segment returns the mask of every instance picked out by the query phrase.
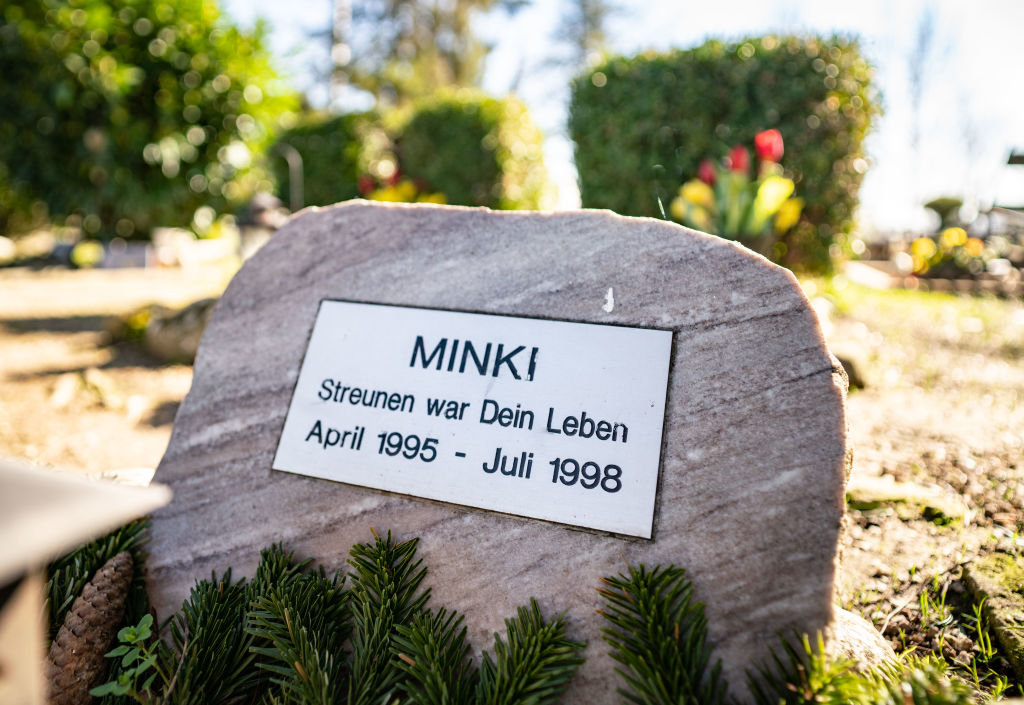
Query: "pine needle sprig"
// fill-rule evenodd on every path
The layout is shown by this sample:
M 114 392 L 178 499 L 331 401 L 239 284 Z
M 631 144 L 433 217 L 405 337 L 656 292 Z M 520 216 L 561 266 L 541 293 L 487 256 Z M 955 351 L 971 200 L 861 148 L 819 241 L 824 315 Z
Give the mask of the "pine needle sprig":
M 285 552 L 282 544 L 276 543 L 262 550 L 260 554 L 261 558 L 256 570 L 251 580 L 247 583 L 246 588 L 250 600 L 254 600 L 268 593 L 271 588 L 280 586 L 303 575 L 313 562 L 312 558 L 297 562 L 293 552 Z
M 272 688 L 279 693 L 279 688 L 264 678 L 263 659 L 258 648 L 269 648 L 273 645 L 268 638 L 258 636 L 251 631 L 252 616 L 258 602 L 269 595 L 272 589 L 277 588 L 287 591 L 312 563 L 312 558 L 297 562 L 293 552 L 286 552 L 281 544 L 276 543 L 261 551 L 261 558 L 253 577 L 245 586 L 248 609 L 246 620 L 246 628 L 251 638 L 250 650 L 256 655 L 255 668 L 261 669 L 253 696 L 255 700 L 262 696 L 267 696 Z
M 597 590 L 605 600 L 605 607 L 599 611 L 612 626 L 602 629 L 605 641 L 612 646 L 612 657 L 623 666 L 616 669 L 628 687 L 619 689 L 619 693 L 630 702 L 640 705 L 667 704 L 713 705 L 724 701 L 726 689 L 719 662 L 709 669 L 711 651 L 706 642 L 707 626 L 703 604 L 693 599 L 693 587 L 684 570 L 673 566 L 648 568 L 642 565 L 618 576 L 602 579 L 604 586 Z
M 401 625 L 396 627 L 398 633 L 393 640 L 396 655 L 399 660 L 398 666 L 406 675 L 401 689 L 413 705 L 476 705 L 475 692 L 479 677 L 470 659 L 470 646 L 467 640 L 467 630 L 463 623 L 463 617 L 454 611 L 449 612 L 442 608 L 435 614 L 425 612 L 414 617 L 411 626 Z
M 47 568 L 47 580 L 45 591 L 49 624 L 49 641 L 53 640 L 74 600 L 80 595 L 85 585 L 102 566 L 122 551 L 130 551 L 135 566 L 143 566 L 146 555 L 142 548 L 148 539 L 149 518 L 143 518 L 131 522 L 94 541 L 89 543 L 50 563 Z M 142 571 L 136 568 L 127 603 L 125 623 L 135 624 L 146 612 L 148 608 Z
M 351 548 L 349 563 L 356 571 L 352 576 L 351 597 L 353 604 L 354 635 L 352 641 L 351 679 L 347 700 L 350 705 L 375 705 L 390 697 L 402 679 L 403 673 L 398 665 L 399 660 L 393 651 L 393 640 L 398 626 L 411 625 L 414 617 L 421 613 L 429 597 L 429 589 L 420 589 L 427 571 L 416 557 L 418 538 L 395 544 L 389 531 L 384 538 L 374 532 L 374 544 L 360 543 Z
M 198 581 L 180 610 L 173 618 L 170 624 L 173 652 L 167 656 L 166 672 L 176 673 L 174 685 L 165 694 L 166 702 L 172 705 L 212 705 L 246 700 L 252 696 L 258 681 L 258 674 L 254 664 L 256 655 L 250 652 L 253 637 L 245 631 L 249 597 L 244 580 L 232 582 L 229 568 L 220 579 L 214 575 L 208 580 Z
M 347 684 L 347 661 L 343 646 L 351 635 L 352 624 L 348 606 L 349 595 L 344 589 L 344 578 L 340 572 L 329 578 L 322 569 L 317 572 L 300 575 L 283 581 L 256 599 L 248 616 L 247 630 L 257 643 L 249 649 L 262 658 L 257 667 L 271 674 L 270 679 L 277 687 L 267 691 L 272 702 L 300 705 L 331 705 L 342 700 Z
M 544 621 L 536 600 L 531 599 L 529 607 L 519 607 L 515 618 L 505 620 L 506 636 L 504 640 L 495 633 L 494 660 L 485 652 L 482 661 L 475 702 L 484 705 L 550 705 L 557 703 L 575 672 L 584 660 L 580 654 L 585 644 L 569 640 L 566 636 L 564 615 L 559 615 L 550 621 Z
M 831 705 L 875 705 L 869 681 L 856 672 L 853 662 L 842 659 L 831 659 L 826 656 L 823 637 L 819 632 L 814 648 L 807 635 L 790 639 L 780 637 L 780 648 L 772 650 L 769 662 L 748 673 L 748 685 L 756 705 Z

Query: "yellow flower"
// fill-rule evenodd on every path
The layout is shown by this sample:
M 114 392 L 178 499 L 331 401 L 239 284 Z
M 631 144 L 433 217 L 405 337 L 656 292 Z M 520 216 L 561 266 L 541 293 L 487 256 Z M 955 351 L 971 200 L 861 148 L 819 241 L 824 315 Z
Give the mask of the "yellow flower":
M 919 259 L 925 260 L 929 259 L 937 252 L 937 248 L 935 242 L 929 238 L 925 237 L 919 237 L 912 242 L 911 247 L 912 254 L 916 260 Z
M 402 179 L 396 186 L 397 191 L 401 201 L 404 202 L 411 202 L 415 200 L 417 192 L 417 188 L 411 179 Z
M 375 190 L 367 196 L 371 200 L 389 202 L 397 202 L 401 200 L 398 192 L 395 186 L 386 186 L 386 187 Z
M 397 183 L 374 191 L 367 196 L 371 200 L 389 202 L 413 202 L 416 198 L 416 186 L 410 179 L 403 179 Z
M 421 195 L 417 198 L 417 202 L 441 204 L 446 204 L 446 196 L 442 193 L 430 193 Z
M 679 193 L 680 197 L 687 202 L 697 205 L 709 210 L 714 210 L 714 194 L 712 188 L 706 183 L 698 179 L 692 179 L 681 186 Z
M 794 226 L 799 220 L 804 204 L 803 198 L 795 197 L 790 197 L 781 205 L 775 216 L 774 223 L 774 229 L 780 233 L 784 233 Z
M 703 232 L 712 232 L 712 221 L 709 212 L 704 208 L 700 206 L 694 206 L 689 209 L 688 218 L 688 225 Z
M 958 227 L 951 227 L 944 230 L 940 236 L 940 243 L 943 250 L 951 250 L 955 247 L 964 245 L 967 241 L 967 235 L 965 229 Z
M 670 213 L 675 220 L 689 227 L 706 232 L 711 232 L 712 224 L 711 218 L 708 210 L 701 206 L 687 201 L 680 197 L 676 197 L 670 204 Z
M 778 211 L 786 200 L 792 195 L 794 188 L 794 182 L 786 178 L 773 175 L 765 178 L 759 186 L 743 231 L 748 234 L 755 235 L 760 233 L 773 215 Z
M 70 254 L 70 260 L 76 267 L 83 268 L 88 268 L 95 267 L 103 261 L 105 253 L 102 243 L 92 240 L 83 240 L 73 247 Z

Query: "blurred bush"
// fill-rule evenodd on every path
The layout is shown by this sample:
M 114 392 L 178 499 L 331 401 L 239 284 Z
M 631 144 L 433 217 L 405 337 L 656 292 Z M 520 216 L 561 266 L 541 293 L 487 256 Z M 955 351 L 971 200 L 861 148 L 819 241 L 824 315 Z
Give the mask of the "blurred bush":
M 189 225 L 197 208 L 206 205 L 219 210 L 234 207 L 256 190 L 273 188 L 257 157 L 271 141 L 280 121 L 288 119 L 296 103 L 272 67 L 261 27 L 248 34 L 225 22 L 212 0 L 6 0 L 0 7 L 0 195 L 0 231 L 17 232 L 48 218 L 101 238 L 142 236 L 155 226 Z
M 543 161 L 541 133 L 531 120 L 525 106 L 514 98 L 496 99 L 471 91 L 457 91 L 418 102 L 404 115 L 396 132 L 395 148 L 402 175 L 423 183 L 422 189 L 443 194 L 447 203 L 503 209 L 535 209 L 549 207 L 550 189 Z
M 358 178 L 368 170 L 372 144 L 382 141 L 375 138 L 378 129 L 375 113 L 354 113 L 333 117 L 315 113 L 305 116 L 296 126 L 281 134 L 279 141 L 296 149 L 302 158 L 303 170 L 304 205 L 326 205 L 358 197 L 359 193 Z M 271 163 L 278 188 L 278 195 L 285 203 L 289 203 L 290 183 L 288 164 L 278 150 L 274 149 Z
M 858 42 L 836 37 L 828 39 L 766 36 L 730 44 L 712 40 L 693 50 L 612 59 L 573 81 L 569 125 L 575 144 L 583 207 L 608 208 L 627 215 L 660 216 L 659 198 L 666 211 L 680 184 L 695 176 L 701 159 L 724 157 L 732 144 L 749 144 L 757 133 L 770 128 L 779 129 L 787 144 L 781 164 L 792 175 L 805 206 L 799 222 L 774 246 L 771 257 L 791 267 L 812 271 L 828 271 L 832 257 L 843 251 L 858 201 L 857 193 L 866 167 L 861 145 L 879 105 L 871 85 L 872 69 L 860 54 Z

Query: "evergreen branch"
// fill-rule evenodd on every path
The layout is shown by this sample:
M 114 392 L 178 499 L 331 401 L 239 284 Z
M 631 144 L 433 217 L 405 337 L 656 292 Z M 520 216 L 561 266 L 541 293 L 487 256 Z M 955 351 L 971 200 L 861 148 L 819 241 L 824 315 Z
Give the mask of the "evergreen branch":
M 86 584 L 97 570 L 116 555 L 126 550 L 131 552 L 134 565 L 143 566 L 146 555 L 141 548 L 148 540 L 149 518 L 142 518 L 132 522 L 51 562 L 47 567 L 47 582 L 45 588 L 49 626 L 48 638 L 51 642 L 63 622 L 67 612 Z M 125 624 L 136 624 L 148 609 L 143 576 L 140 570 L 136 569 L 127 604 Z
M 429 589 L 419 590 L 427 571 L 420 560 L 416 560 L 417 538 L 398 544 L 393 542 L 390 531 L 384 539 L 374 532 L 374 544 L 357 544 L 351 549 L 349 563 L 355 570 L 351 590 L 355 631 L 352 641 L 351 677 L 347 700 L 350 705 L 375 705 L 389 698 L 400 682 L 402 675 L 392 644 L 398 626 L 412 624 L 413 618 L 420 613 L 429 597 Z
M 564 614 L 545 623 L 536 600 L 531 599 L 529 608 L 520 606 L 514 619 L 506 619 L 506 640 L 495 634 L 495 661 L 485 652 L 480 670 L 480 678 L 475 700 L 482 705 L 551 705 L 557 703 L 578 667 L 585 660 L 579 655 L 585 644 L 569 640 L 565 635 Z
M 253 577 L 246 587 L 247 593 L 250 600 L 255 600 L 268 593 L 271 588 L 278 586 L 297 578 L 303 574 L 313 561 L 309 558 L 301 562 L 296 562 L 293 552 L 285 553 L 282 545 L 278 543 L 266 548 L 261 551 L 261 558 Z
M 252 639 L 249 649 L 256 655 L 255 668 L 264 670 L 261 655 L 258 649 L 272 647 L 269 639 L 255 635 L 250 628 L 253 614 L 259 601 L 269 595 L 272 589 L 278 587 L 286 590 L 302 575 L 304 570 L 313 562 L 311 558 L 298 563 L 292 552 L 286 553 L 280 543 L 261 550 L 261 558 L 253 577 L 246 585 L 246 602 L 248 610 L 246 618 L 246 629 Z M 258 678 L 253 695 L 253 700 L 268 696 L 275 685 L 263 678 Z M 280 695 L 279 686 L 276 690 Z
M 401 685 L 404 693 L 414 705 L 475 705 L 474 694 L 479 677 L 469 658 L 470 646 L 466 639 L 466 627 L 462 625 L 463 617 L 456 612 L 448 612 L 442 607 L 436 615 L 426 612 L 414 617 L 411 626 L 399 625 L 393 642 L 399 662 L 398 666 L 408 677 Z
M 830 660 L 826 657 L 823 638 L 819 632 L 816 647 L 812 648 L 810 640 L 806 635 L 792 639 L 800 645 L 796 646 L 790 641 L 780 636 L 781 657 L 777 648 L 772 650 L 769 664 L 759 666 L 755 673 L 748 672 L 748 685 L 756 705 L 799 705 L 803 704 L 868 705 L 882 705 L 873 698 L 869 681 L 855 671 L 852 662 L 840 659 Z
M 248 593 L 244 580 L 232 583 L 230 568 L 219 580 L 214 574 L 210 580 L 198 581 L 180 610 L 171 620 L 171 636 L 173 651 L 166 656 L 164 672 L 178 672 L 175 688 L 165 693 L 165 700 L 172 705 L 214 705 L 243 701 L 253 695 L 258 683 L 254 654 L 250 652 L 252 637 L 245 630 L 248 601 Z
M 605 608 L 599 611 L 612 626 L 602 629 L 605 641 L 611 645 L 613 658 L 624 667 L 616 669 L 629 687 L 618 691 L 627 701 L 641 705 L 667 704 L 710 705 L 724 701 L 726 690 L 719 661 L 709 670 L 711 651 L 706 642 L 707 627 L 703 604 L 693 600 L 693 587 L 682 568 L 655 566 L 653 571 L 642 566 L 629 569 L 629 574 L 603 579 L 605 587 L 597 589 L 605 600 Z
M 259 642 L 268 646 L 253 646 L 250 650 L 264 659 L 257 667 L 272 674 L 270 680 L 279 687 L 267 695 L 277 702 L 304 705 L 333 705 L 345 694 L 347 666 L 343 646 L 351 633 L 351 621 L 348 608 L 348 594 L 344 590 L 344 579 L 339 572 L 329 579 L 322 569 L 317 573 L 305 574 L 272 587 L 255 601 L 248 617 L 248 632 Z

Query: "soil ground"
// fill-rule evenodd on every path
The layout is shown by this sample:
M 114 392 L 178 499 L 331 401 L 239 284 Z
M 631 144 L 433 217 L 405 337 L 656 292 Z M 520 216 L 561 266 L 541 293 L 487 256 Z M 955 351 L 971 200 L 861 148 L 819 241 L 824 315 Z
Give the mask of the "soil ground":
M 837 598 L 839 604 L 870 619 L 899 651 L 935 652 L 977 688 L 990 694 L 1023 694 L 1007 664 L 986 639 L 985 626 L 961 580 L 962 566 L 996 550 L 1020 553 L 1024 538 L 1024 341 L 1024 305 L 1019 301 L 898 291 L 876 292 L 838 279 L 804 282 L 818 312 L 834 352 L 853 362 L 866 386 L 848 396 L 848 419 L 854 452 L 854 480 L 886 476 L 945 495 L 953 505 L 965 505 L 967 517 L 951 520 L 896 503 L 880 502 L 868 509 L 851 510 L 843 546 Z M 220 270 L 33 271 L 0 269 L 0 455 L 92 474 L 114 469 L 157 466 L 169 438 L 174 415 L 191 382 L 190 366 L 164 365 L 128 343 L 112 343 L 108 330 L 111 316 L 125 315 L 148 303 L 179 305 L 220 292 L 231 273 Z

